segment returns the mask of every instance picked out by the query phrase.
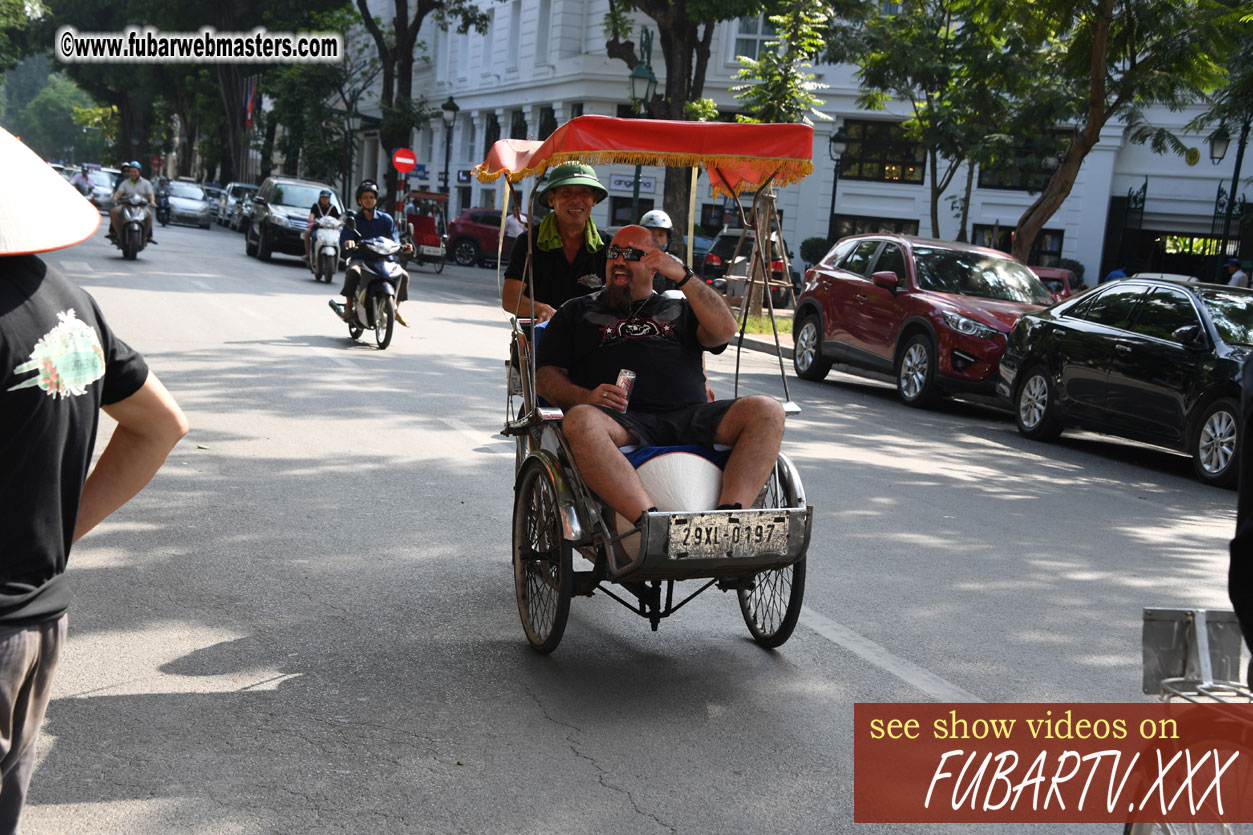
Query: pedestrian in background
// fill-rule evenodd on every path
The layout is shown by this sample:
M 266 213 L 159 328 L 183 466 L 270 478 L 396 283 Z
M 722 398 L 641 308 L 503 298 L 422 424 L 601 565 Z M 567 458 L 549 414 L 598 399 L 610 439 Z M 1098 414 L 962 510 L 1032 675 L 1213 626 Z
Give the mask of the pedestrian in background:
M 0 833 L 16 833 L 34 765 L 37 737 L 51 693 L 52 678 L 66 634 L 69 591 L 63 576 L 72 544 L 139 491 L 157 471 L 188 426 L 177 404 L 137 352 L 111 332 L 93 298 L 34 254 L 74 245 L 94 233 L 101 221 L 97 210 L 14 136 L 0 128 L 0 169 L 6 172 L 6 188 L 0 192 L 0 509 L 0 761 Z M 89 471 L 101 409 L 119 424 L 93 470 Z M 31 212 L 32 199 L 41 211 Z
M 1249 276 L 1242 268 L 1240 260 L 1236 258 L 1232 258 L 1227 261 L 1226 265 L 1229 276 L 1228 286 L 1243 287 L 1249 287 Z
M 1127 273 L 1122 266 L 1117 266 L 1102 279 L 1100 283 L 1105 283 L 1128 277 Z

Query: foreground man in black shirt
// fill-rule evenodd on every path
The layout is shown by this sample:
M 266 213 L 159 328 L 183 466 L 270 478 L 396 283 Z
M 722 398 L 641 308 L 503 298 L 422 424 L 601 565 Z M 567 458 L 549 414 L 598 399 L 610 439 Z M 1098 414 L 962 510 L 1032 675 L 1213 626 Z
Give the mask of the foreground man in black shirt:
M 784 428 L 784 409 L 775 399 L 764 396 L 706 402 L 702 352 L 720 353 L 737 331 L 737 324 L 722 297 L 675 259 L 656 248 L 647 229 L 631 225 L 620 230 L 607 250 L 607 286 L 598 294 L 570 299 L 552 317 L 537 350 L 537 385 L 540 395 L 564 409 L 563 427 L 582 476 L 589 487 L 626 519 L 637 520 L 652 504 L 634 469 L 618 448 L 627 445 L 729 444 L 733 448 L 724 470 L 719 503 L 720 507 L 750 507 L 775 464 Z M 654 272 L 675 280 L 684 300 L 670 299 L 653 291 Z M 630 369 L 637 374 L 630 398 L 615 383 L 620 369 Z
M 45 163 L 10 134 L 0 128 L 0 169 L 9 172 L 9 184 L 0 194 L 0 833 L 16 832 L 35 761 L 35 744 L 51 691 L 52 677 L 65 636 L 69 591 L 63 579 L 71 544 L 137 493 L 150 480 L 188 428 L 181 410 L 138 353 L 111 332 L 93 298 L 33 254 L 74 245 L 93 233 L 101 220 L 95 209 Z M 119 424 L 93 470 L 88 474 L 101 409 Z M 37 194 L 44 211 L 29 213 L 29 196 Z

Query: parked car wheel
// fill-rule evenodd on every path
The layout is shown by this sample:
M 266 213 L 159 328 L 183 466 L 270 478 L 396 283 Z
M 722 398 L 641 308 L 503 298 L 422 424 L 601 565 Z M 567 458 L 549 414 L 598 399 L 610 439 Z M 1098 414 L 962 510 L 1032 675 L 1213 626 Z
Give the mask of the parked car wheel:
M 795 335 L 793 357 L 794 367 L 798 376 L 803 379 L 817 381 L 825 379 L 832 365 L 821 357 L 821 329 L 818 318 L 813 313 L 803 316 Z
M 1230 487 L 1235 485 L 1238 473 L 1237 456 L 1240 441 L 1239 434 L 1239 406 L 1233 399 L 1219 398 L 1207 407 L 1202 413 L 1192 437 L 1191 451 L 1195 473 L 1202 482 L 1216 486 Z
M 1057 415 L 1057 408 L 1051 383 L 1045 365 L 1036 365 L 1027 372 L 1018 388 L 1015 404 L 1015 413 L 1018 430 L 1024 436 L 1031 439 L 1044 441 L 1055 439 L 1060 434 L 1062 427 Z
M 480 250 L 478 245 L 474 241 L 467 238 L 460 238 L 453 245 L 453 256 L 456 263 L 461 266 L 473 266 L 477 264 L 480 258 Z
M 257 247 L 255 243 L 254 244 L 249 230 L 245 230 L 245 252 L 248 257 L 256 257 L 257 253 Z
M 902 400 L 906 405 L 922 408 L 932 405 L 939 396 L 939 391 L 935 381 L 936 371 L 936 353 L 931 337 L 925 334 L 915 334 L 907 342 L 901 354 L 897 367 L 897 390 Z
M 270 242 L 266 224 L 263 222 L 260 226 L 258 235 L 257 256 L 261 261 L 270 261 L 272 253 L 272 246 Z

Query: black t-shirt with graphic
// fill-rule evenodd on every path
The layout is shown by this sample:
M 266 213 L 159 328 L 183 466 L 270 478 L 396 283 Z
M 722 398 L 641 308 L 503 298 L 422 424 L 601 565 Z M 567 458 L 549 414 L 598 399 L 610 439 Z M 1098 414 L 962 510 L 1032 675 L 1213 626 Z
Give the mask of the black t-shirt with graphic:
M 589 390 L 602 383 L 615 383 L 620 369 L 629 369 L 637 373 L 628 408 L 636 411 L 659 412 L 706 402 L 705 379 L 701 361 L 702 350 L 720 354 L 727 345 L 704 349 L 697 338 L 698 319 L 686 300 L 666 298 L 658 293 L 632 305 L 632 312 L 622 313 L 602 304 L 599 293 L 570 300 L 551 318 L 538 342 L 537 366 L 551 365 L 565 369 L 572 382 Z
M 82 490 L 92 456 L 100 406 L 117 402 L 134 394 L 147 380 L 148 368 L 142 357 L 111 332 L 93 298 L 36 256 L 0 256 L 0 616 L 0 624 L 11 625 L 39 622 L 59 616 L 68 606 L 68 590 L 61 576 L 66 567 Z

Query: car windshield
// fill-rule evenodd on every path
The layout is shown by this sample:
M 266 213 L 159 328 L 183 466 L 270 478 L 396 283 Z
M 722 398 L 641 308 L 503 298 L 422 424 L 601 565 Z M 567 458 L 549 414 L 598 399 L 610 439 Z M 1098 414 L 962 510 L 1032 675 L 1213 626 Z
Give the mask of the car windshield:
M 271 202 L 279 205 L 303 208 L 307 209 L 314 203 L 318 201 L 320 193 L 323 187 L 314 185 L 281 184 L 275 186 L 272 193 Z M 338 201 L 333 195 L 331 199 L 333 205 L 339 207 Z
M 1250 294 L 1220 289 L 1206 289 L 1197 293 L 1208 312 L 1223 341 L 1229 344 L 1253 345 L 1253 298 Z
M 914 252 L 919 285 L 924 290 L 1022 303 L 1048 305 L 1053 301 L 1047 290 L 1027 268 L 1011 260 L 971 251 L 915 247 Z
M 94 186 L 99 186 L 111 188 L 114 182 L 114 177 L 107 172 L 95 170 L 91 170 L 88 174 L 89 179 Z
M 171 196 L 189 199 L 204 199 L 204 191 L 198 186 L 190 184 L 176 182 L 171 184 L 170 191 Z

